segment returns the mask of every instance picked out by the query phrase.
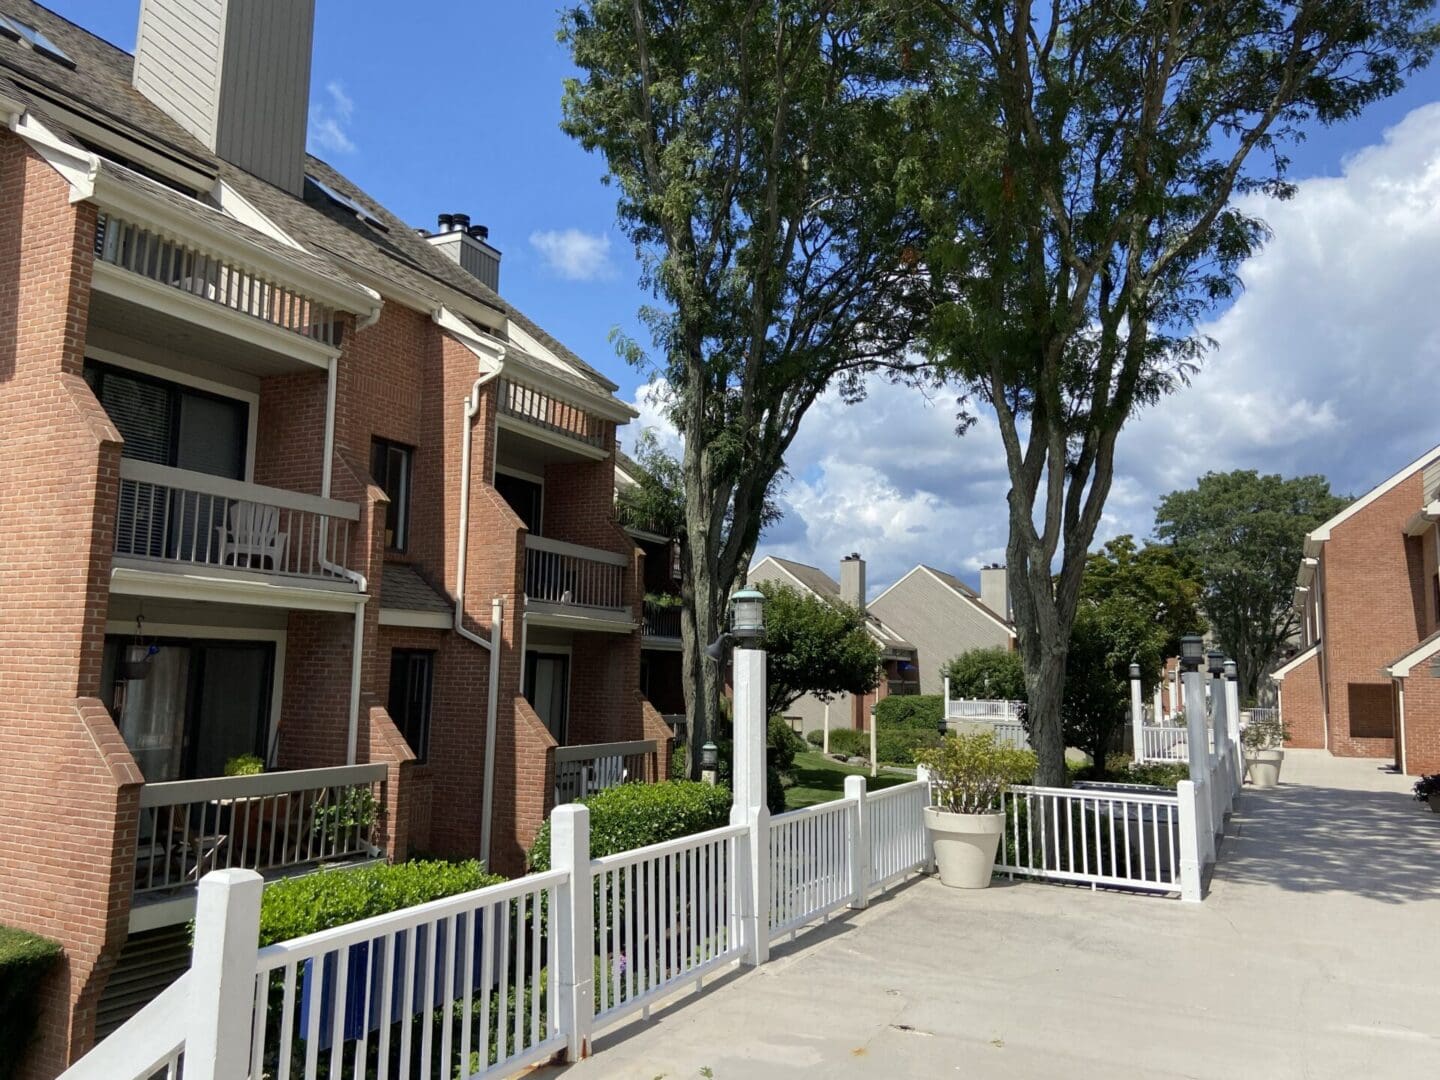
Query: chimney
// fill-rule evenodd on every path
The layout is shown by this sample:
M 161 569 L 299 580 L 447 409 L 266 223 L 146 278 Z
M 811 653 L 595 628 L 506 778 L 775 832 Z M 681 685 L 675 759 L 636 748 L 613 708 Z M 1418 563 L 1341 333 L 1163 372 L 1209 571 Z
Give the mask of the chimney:
M 497 292 L 501 252 L 489 243 L 489 228 L 482 224 L 471 225 L 471 215 L 464 213 L 442 213 L 437 216 L 437 231 L 426 238 L 431 245 L 457 263 L 466 271 Z
M 843 558 L 840 565 L 840 595 L 843 600 L 859 609 L 862 613 L 866 611 L 866 564 L 859 554 L 853 552 Z
M 1006 620 L 1011 620 L 1010 594 L 1008 588 L 1008 580 L 1006 566 L 995 563 L 983 567 L 980 572 L 980 599 L 983 604 Z
M 295 195 L 303 195 L 314 10 L 314 0 L 141 0 L 132 84 L 222 159 Z

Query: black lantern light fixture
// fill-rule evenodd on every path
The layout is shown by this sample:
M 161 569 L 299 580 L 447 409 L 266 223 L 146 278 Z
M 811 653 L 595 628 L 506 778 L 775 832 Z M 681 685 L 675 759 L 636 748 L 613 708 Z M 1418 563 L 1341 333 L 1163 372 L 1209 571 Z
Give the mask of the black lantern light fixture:
M 1217 650 L 1212 650 L 1207 654 L 1208 666 L 1208 672 L 1213 677 L 1220 677 L 1224 671 L 1225 658 L 1223 653 Z
M 1198 634 L 1186 634 L 1180 638 L 1180 666 L 1183 671 L 1199 671 L 1204 659 L 1204 646 L 1203 637 Z

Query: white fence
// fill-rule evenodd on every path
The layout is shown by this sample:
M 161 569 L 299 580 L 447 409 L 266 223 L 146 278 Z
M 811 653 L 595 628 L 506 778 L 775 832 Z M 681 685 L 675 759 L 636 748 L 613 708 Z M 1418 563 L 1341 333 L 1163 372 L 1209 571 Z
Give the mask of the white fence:
M 1188 735 L 1186 726 L 1169 724 L 1156 725 L 1146 724 L 1137 729 L 1141 735 L 1140 743 L 1135 748 L 1134 759 L 1138 762 L 1164 763 L 1169 762 L 1184 762 L 1188 760 Z
M 555 778 L 554 805 L 578 800 L 623 783 L 632 782 L 658 782 L 661 778 L 658 774 L 657 744 L 655 740 L 640 740 L 632 742 L 559 746 L 554 749 Z
M 590 858 L 588 809 L 571 803 L 552 812 L 552 870 L 257 949 L 261 879 L 251 871 L 221 869 L 199 883 L 193 967 L 173 986 L 63 1075 L 65 1080 L 145 1080 L 158 1072 L 173 1080 L 324 1080 L 350 1078 L 445 1080 L 513 1074 L 556 1054 L 583 1057 L 594 1032 L 735 962 L 764 963 L 771 939 L 846 906 L 864 907 L 872 892 L 931 862 L 922 813 L 929 797 L 923 781 L 869 794 L 863 777 L 847 777 L 845 798 L 813 808 L 718 829 L 615 855 Z

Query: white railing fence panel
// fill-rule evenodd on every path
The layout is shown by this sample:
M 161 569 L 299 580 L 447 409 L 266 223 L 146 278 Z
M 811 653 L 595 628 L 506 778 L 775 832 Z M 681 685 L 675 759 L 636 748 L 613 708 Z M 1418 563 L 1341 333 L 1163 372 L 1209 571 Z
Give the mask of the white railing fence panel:
M 627 561 L 624 556 L 528 534 L 526 540 L 525 592 L 530 601 L 581 607 L 620 609 L 625 608 L 625 578 Z
M 1142 762 L 1183 762 L 1188 760 L 1188 729 L 1182 725 L 1145 725 L 1141 726 L 1141 745 L 1135 748 L 1135 760 Z
M 868 794 L 866 804 L 870 875 L 870 886 L 881 888 L 906 874 L 927 867 L 931 858 L 928 835 L 925 828 L 923 811 L 930 801 L 928 781 L 916 781 Z
M 579 800 L 623 783 L 640 782 L 659 782 L 657 744 L 654 740 L 640 740 L 624 743 L 590 744 L 557 747 L 554 752 L 555 774 L 554 804 L 558 805 Z
M 854 894 L 851 861 L 856 826 L 857 803 L 850 799 L 841 799 L 776 816 L 769 822 L 769 857 L 770 873 L 769 928 L 773 938 L 849 904 Z

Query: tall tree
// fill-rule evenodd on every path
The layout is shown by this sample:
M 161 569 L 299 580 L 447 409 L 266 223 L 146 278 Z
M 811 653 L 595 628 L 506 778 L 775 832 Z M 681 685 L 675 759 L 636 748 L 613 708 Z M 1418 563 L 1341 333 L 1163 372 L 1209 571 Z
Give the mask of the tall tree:
M 1199 318 L 1237 288 L 1237 268 L 1261 245 L 1267 229 L 1235 196 L 1257 193 L 1288 197 L 1285 147 L 1313 124 L 1343 120 L 1399 89 L 1407 71 L 1430 60 L 1436 41 L 1429 0 L 1263 0 L 1210 4 L 1165 0 L 1011 0 L 892 0 L 913 42 L 901 57 L 928 86 L 910 99 L 916 152 L 901 177 L 933 230 L 923 258 L 938 294 L 927 343 L 967 389 L 962 425 L 976 402 L 993 411 L 1009 470 L 1009 577 L 1041 784 L 1065 782 L 1061 715 L 1066 659 L 1086 561 L 1112 483 L 1117 437 L 1131 414 L 1185 382 L 1203 356 Z
M 842 693 L 856 695 L 868 693 L 878 685 L 881 674 L 882 651 L 867 629 L 864 615 L 856 608 L 842 602 L 832 601 L 783 585 L 763 581 L 757 587 L 766 597 L 767 704 L 770 716 L 780 715 L 800 697 L 810 693 L 824 702 Z
M 720 677 L 702 650 L 721 631 L 729 594 L 753 555 L 770 487 L 809 407 L 829 385 L 858 394 L 862 375 L 880 365 L 904 366 L 910 326 L 908 298 L 918 287 L 916 226 L 897 208 L 893 171 L 898 135 L 891 51 L 870 47 L 870 7 L 861 0 L 587 0 L 564 10 L 560 34 L 580 74 L 565 84 L 562 127 L 586 148 L 602 155 L 618 195 L 619 222 L 643 260 L 643 280 L 659 301 L 641 312 L 654 337 L 654 368 L 669 387 L 668 415 L 681 434 L 685 525 L 682 626 L 685 695 L 692 748 L 708 738 L 719 709 Z M 645 351 L 633 342 L 621 342 L 630 359 L 645 363 Z
M 942 676 L 950 680 L 950 690 L 953 697 L 962 698 L 998 700 L 1024 700 L 1025 688 L 1023 663 L 1018 655 L 1007 647 L 972 648 L 954 657 L 942 667 Z
M 1288 479 L 1247 470 L 1202 475 L 1193 489 L 1172 492 L 1163 497 L 1156 511 L 1156 534 L 1199 565 L 1203 581 L 1202 604 L 1220 646 L 1235 659 L 1241 692 L 1246 699 L 1255 698 L 1261 677 L 1298 628 L 1298 617 L 1292 601 L 1306 534 L 1345 507 L 1349 500 L 1332 494 L 1326 478 L 1312 475 Z

